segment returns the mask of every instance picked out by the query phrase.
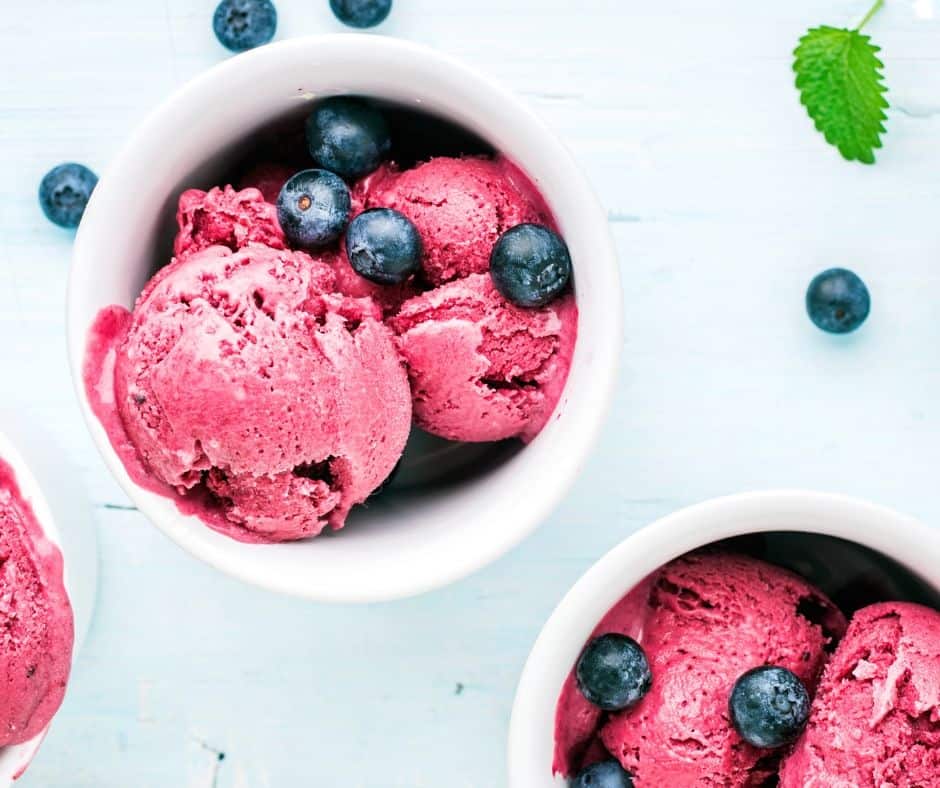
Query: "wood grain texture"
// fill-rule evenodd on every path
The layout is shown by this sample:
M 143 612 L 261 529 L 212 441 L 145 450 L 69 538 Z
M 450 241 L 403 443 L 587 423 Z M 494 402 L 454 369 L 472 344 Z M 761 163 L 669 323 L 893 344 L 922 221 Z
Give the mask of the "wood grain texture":
M 873 168 L 846 163 L 815 134 L 791 87 L 790 51 L 808 25 L 849 23 L 864 10 L 865 0 L 799 0 L 777 5 L 743 0 L 400 0 L 382 33 L 432 44 L 467 60 L 511 86 L 538 110 L 570 145 L 608 207 L 624 273 L 626 320 L 625 363 L 616 407 L 602 443 L 566 502 L 533 538 L 496 565 L 448 589 L 402 603 L 353 608 L 312 605 L 256 592 L 208 569 L 170 543 L 133 511 L 97 456 L 74 403 L 65 355 L 63 306 L 71 236 L 45 223 L 34 198 L 41 175 L 59 160 L 76 159 L 102 171 L 136 122 L 175 87 L 225 56 L 210 31 L 213 0 L 4 0 L 0 34 L 0 284 L 0 405 L 44 422 L 82 471 L 97 513 L 102 555 L 100 607 L 65 704 L 23 787 L 185 788 L 492 788 L 504 785 L 505 737 L 516 679 L 541 624 L 570 584 L 606 550 L 649 521 L 685 504 L 723 493 L 782 485 L 857 494 L 940 523 L 936 481 L 940 460 L 940 223 L 940 5 L 931 0 L 891 0 L 867 29 L 883 48 L 891 105 L 886 144 Z M 852 266 L 872 288 L 873 316 L 856 336 L 835 339 L 815 331 L 803 312 L 803 290 L 816 271 L 834 265 Z M 278 0 L 281 37 L 340 30 L 323 0 Z

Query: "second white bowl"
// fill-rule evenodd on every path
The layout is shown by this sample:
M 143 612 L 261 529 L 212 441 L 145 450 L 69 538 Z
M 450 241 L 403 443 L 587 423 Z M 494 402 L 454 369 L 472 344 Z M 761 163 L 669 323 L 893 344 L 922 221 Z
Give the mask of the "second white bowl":
M 562 777 L 552 775 L 555 711 L 562 686 L 597 623 L 623 596 L 659 567 L 688 552 L 723 539 L 774 532 L 832 537 L 851 543 L 839 549 L 840 559 L 827 574 L 854 573 L 869 549 L 896 563 L 898 574 L 910 574 L 916 583 L 908 584 L 924 589 L 934 604 L 940 599 L 940 533 L 911 518 L 876 505 L 836 495 L 795 491 L 774 491 L 738 495 L 712 500 L 671 514 L 635 533 L 594 564 L 564 597 L 543 628 L 529 656 L 518 686 L 510 726 L 508 749 L 509 788 L 560 788 L 567 783 Z M 790 550 L 790 558 L 801 555 L 818 563 L 813 550 Z

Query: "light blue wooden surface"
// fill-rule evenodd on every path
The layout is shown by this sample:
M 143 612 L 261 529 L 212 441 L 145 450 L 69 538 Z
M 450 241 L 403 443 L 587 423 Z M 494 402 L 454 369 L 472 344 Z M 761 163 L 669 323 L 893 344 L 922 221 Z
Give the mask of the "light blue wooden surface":
M 498 788 L 504 784 L 504 742 L 515 684 L 532 641 L 563 591 L 601 554 L 643 524 L 684 504 L 724 493 L 773 486 L 802 486 L 865 496 L 940 524 L 940 221 L 940 2 L 891 0 L 868 29 L 882 46 L 892 103 L 885 146 L 873 168 L 845 163 L 813 133 L 792 89 L 789 52 L 808 25 L 850 23 L 864 12 L 867 0 L 802 0 L 773 4 L 741 0 L 400 0 L 382 33 L 429 43 L 461 57 L 515 88 L 569 143 L 608 207 L 623 266 L 626 318 L 625 364 L 615 410 L 595 457 L 565 503 L 534 537 L 499 563 L 454 587 L 411 601 L 357 608 L 328 607 L 279 598 L 242 586 L 193 560 L 144 522 L 106 472 L 79 418 L 65 359 L 63 306 L 71 236 L 45 223 L 34 200 L 38 180 L 51 165 L 72 158 L 102 170 L 133 126 L 173 88 L 225 56 L 210 33 L 211 0 L 29 0 L 2 0 L 0 33 L 0 272 L 0 404 L 46 423 L 82 472 L 96 510 L 102 560 L 99 609 L 64 706 L 23 786 L 144 787 Z M 803 291 L 812 274 L 833 264 L 854 267 L 872 287 L 873 314 L 860 334 L 839 340 L 817 332 L 803 315 Z M 338 30 L 324 0 L 278 0 L 281 37 Z

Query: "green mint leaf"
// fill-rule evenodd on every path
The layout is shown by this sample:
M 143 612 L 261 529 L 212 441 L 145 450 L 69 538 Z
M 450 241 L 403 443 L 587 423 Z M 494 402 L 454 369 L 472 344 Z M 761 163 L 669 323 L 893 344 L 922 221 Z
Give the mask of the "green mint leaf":
M 854 30 L 821 26 L 809 30 L 800 40 L 794 54 L 795 84 L 800 93 L 800 99 L 817 128 L 829 143 L 837 147 L 844 158 L 869 164 L 874 163 L 873 150 L 881 147 L 880 135 L 885 131 L 882 121 L 886 119 L 884 111 L 889 105 L 883 94 L 888 90 L 883 83 L 882 62 L 876 57 L 879 47 L 870 43 L 870 37 Z

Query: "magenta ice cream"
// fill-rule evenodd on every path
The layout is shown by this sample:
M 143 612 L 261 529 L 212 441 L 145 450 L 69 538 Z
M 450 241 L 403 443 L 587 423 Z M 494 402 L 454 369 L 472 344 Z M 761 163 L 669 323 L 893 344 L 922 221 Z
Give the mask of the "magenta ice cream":
M 212 188 L 208 191 L 189 189 L 181 194 L 178 202 L 177 223 L 179 228 L 174 244 L 174 253 L 178 258 L 219 244 L 235 252 L 250 243 L 260 244 L 276 249 L 285 249 L 284 236 L 278 223 L 275 206 L 265 200 L 261 192 L 253 188 L 237 191 L 230 186 Z
M 813 704 L 807 728 L 781 767 L 780 788 L 880 788 L 884 786 L 940 786 L 940 612 L 911 603 L 887 602 L 872 605 L 855 612 L 844 638 L 828 663 Z
M 437 285 L 474 274 L 488 272 L 491 249 L 501 234 L 513 226 L 526 222 L 551 223 L 551 219 L 532 187 L 516 168 L 504 159 L 440 157 L 401 172 L 392 167 L 383 167 L 358 187 L 364 208 L 380 206 L 396 209 L 409 218 L 419 230 L 425 249 L 423 268 L 428 283 Z
M 571 362 L 576 333 L 577 312 L 572 295 L 566 296 L 541 309 L 523 309 L 510 304 L 496 290 L 488 274 L 474 274 L 429 291 L 406 302 L 390 323 L 398 335 L 398 346 L 408 366 L 411 381 L 416 423 L 428 432 L 456 441 L 493 441 L 514 437 L 530 440 L 540 431 L 556 406 Z
M 46 536 L 29 502 L 22 496 L 13 468 L 0 458 L 0 747 L 23 743 L 40 734 L 50 722 L 62 702 L 71 667 L 74 633 L 73 616 L 63 579 L 63 563 L 60 551 Z
M 384 315 L 388 317 L 397 313 L 403 303 L 420 292 L 419 285 L 412 280 L 392 285 L 379 285 L 364 278 L 355 271 L 349 262 L 345 250 L 339 249 L 330 261 L 335 277 L 335 287 L 338 292 L 357 298 L 369 297 L 381 308 Z
M 489 262 L 494 243 L 504 231 L 525 221 L 553 225 L 550 214 L 532 184 L 506 159 L 439 157 L 402 172 L 388 165 L 357 183 L 353 202 L 366 208 L 383 207 L 399 210 L 417 226 L 424 245 L 423 276 L 433 288 L 406 301 L 389 321 L 398 335 L 398 347 L 407 364 L 412 388 L 416 424 L 428 432 L 454 441 L 479 442 L 519 437 L 528 442 L 543 428 L 559 401 L 570 366 L 577 332 L 577 310 L 572 295 L 565 295 L 541 309 L 519 308 L 508 301 L 496 290 L 489 274 Z
M 349 184 L 309 162 L 295 169 L 296 135 L 288 130 L 254 161 L 237 168 L 240 190 L 228 185 L 186 190 L 179 196 L 173 259 L 150 280 L 131 312 L 117 305 L 103 309 L 91 329 L 84 366 L 85 386 L 91 405 L 134 482 L 174 498 L 182 511 L 197 514 L 212 527 L 242 541 L 292 541 L 342 527 L 351 509 L 380 487 L 401 458 L 412 421 L 429 432 L 456 441 L 531 440 L 547 422 L 562 396 L 577 332 L 577 312 L 569 286 L 570 260 L 542 198 L 520 171 L 502 157 L 438 157 L 405 169 L 384 161 L 370 174 Z M 523 222 L 535 222 L 563 248 L 567 273 L 543 308 L 520 308 L 496 291 L 488 270 L 492 247 L 504 232 Z M 344 234 L 353 218 L 361 228 L 372 221 L 361 214 L 380 207 L 412 235 L 412 253 L 400 278 L 368 277 L 360 255 L 376 253 L 365 234 L 349 259 Z
M 375 303 L 332 294 L 333 269 L 305 254 L 251 244 L 236 254 L 217 246 L 179 260 L 162 270 L 141 294 L 124 333 L 113 346 L 113 403 L 122 428 L 148 474 L 183 494 L 206 489 L 222 516 L 214 526 L 245 541 L 276 541 L 316 535 L 325 527 L 341 528 L 352 505 L 360 503 L 390 474 L 404 447 L 411 420 L 411 402 L 405 371 Z M 109 363 L 100 352 L 97 368 L 85 370 L 106 389 Z
M 631 774 L 637 786 L 758 786 L 774 776 L 781 753 L 758 749 L 743 741 L 730 722 L 729 695 L 737 679 L 746 671 L 765 664 L 789 668 L 812 692 L 827 658 L 826 650 L 845 630 L 845 618 L 821 592 L 794 574 L 757 560 L 732 554 L 703 552 L 680 558 L 662 568 L 614 607 L 598 625 L 593 636 L 613 632 L 636 638 L 647 655 L 653 676 L 651 689 L 637 705 L 622 712 L 606 713 L 583 698 L 573 674 L 567 679 L 557 705 L 554 772 L 571 776 L 590 763 L 613 757 Z

